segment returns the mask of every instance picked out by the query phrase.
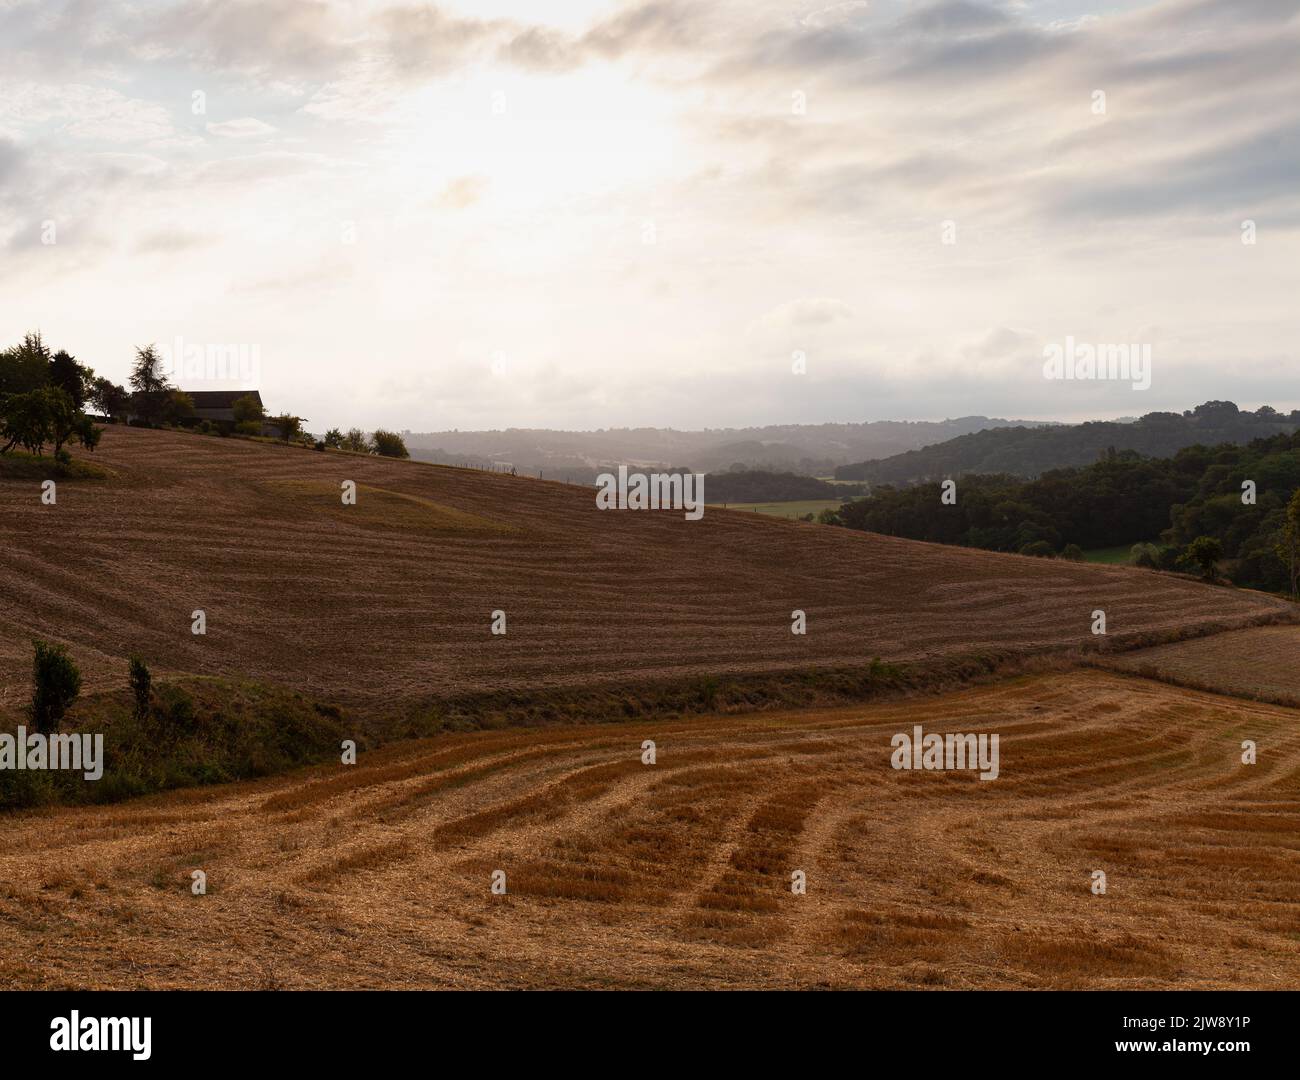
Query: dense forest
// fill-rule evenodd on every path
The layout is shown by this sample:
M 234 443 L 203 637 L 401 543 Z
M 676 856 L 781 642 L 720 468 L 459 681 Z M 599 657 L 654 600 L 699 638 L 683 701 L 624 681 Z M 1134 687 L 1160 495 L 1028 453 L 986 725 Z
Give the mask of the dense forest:
M 873 484 L 904 484 L 974 474 L 1007 474 L 1024 478 L 1038 477 L 1050 470 L 1090 465 L 1111 451 L 1134 451 L 1148 457 L 1167 458 L 1185 447 L 1226 443 L 1243 444 L 1251 440 L 1300 429 L 1300 409 L 1287 415 L 1265 406 L 1254 412 L 1242 412 L 1233 402 L 1211 401 L 1183 414 L 1152 412 L 1133 422 L 1092 422 L 1066 426 L 990 428 L 883 459 L 842 466 L 835 471 L 837 480 L 864 480 Z
M 1288 509 L 1300 487 L 1300 431 L 1253 441 L 1247 445 L 1192 446 L 1164 459 L 1144 458 L 1132 451 L 1110 452 L 1103 460 L 1083 468 L 1052 470 L 1029 482 L 1006 474 L 964 476 L 957 481 L 955 504 L 945 505 L 939 481 L 900 489 L 880 487 L 869 497 L 846 504 L 837 514 L 839 522 L 850 527 L 904 537 L 994 550 L 1046 555 L 1148 542 L 1144 564 L 1169 569 L 1189 569 L 1188 550 L 1199 537 L 1210 537 L 1222 547 L 1223 569 L 1235 584 L 1281 592 L 1292 590 L 1295 536 L 1287 537 Z M 1253 481 L 1253 503 L 1246 486 Z

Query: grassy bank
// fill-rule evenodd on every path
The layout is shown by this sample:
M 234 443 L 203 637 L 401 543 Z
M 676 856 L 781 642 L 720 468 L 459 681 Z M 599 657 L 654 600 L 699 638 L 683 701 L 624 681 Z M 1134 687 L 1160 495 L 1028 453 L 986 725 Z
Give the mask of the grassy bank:
M 211 678 L 185 678 L 155 685 L 154 705 L 147 717 L 134 717 L 133 699 L 128 691 L 86 696 L 75 703 L 60 726 L 63 733 L 102 733 L 104 742 L 103 778 L 87 782 L 82 772 L 0 770 L 0 809 L 49 804 L 105 803 L 175 788 L 240 780 L 278 773 L 340 754 L 340 742 L 348 737 L 340 710 L 283 689 Z M 13 734 L 23 720 L 10 716 L 0 729 Z
M 74 458 L 65 464 L 60 462 L 50 455 L 36 455 L 12 449 L 9 453 L 0 454 L 0 480 L 39 480 L 104 479 L 110 475 L 109 470 L 81 458 Z

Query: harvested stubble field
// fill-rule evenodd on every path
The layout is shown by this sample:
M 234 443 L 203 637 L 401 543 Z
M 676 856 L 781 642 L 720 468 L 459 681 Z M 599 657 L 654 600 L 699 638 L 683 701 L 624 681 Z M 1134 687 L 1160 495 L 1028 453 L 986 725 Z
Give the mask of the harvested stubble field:
M 1296 986 L 1300 972 L 1300 713 L 1094 669 L 1025 676 L 949 694 L 834 708 L 628 719 L 625 723 L 448 733 L 261 781 L 179 791 L 116 805 L 9 812 L 0 821 L 0 987 L 736 987 Z M 60 484 L 57 507 L 41 507 L 32 481 L 0 481 L 0 718 L 13 722 L 28 691 L 31 634 L 65 642 L 87 676 L 85 695 L 122 686 L 125 655 L 141 652 L 161 672 L 244 681 L 340 702 L 342 724 L 471 692 L 588 695 L 625 684 L 789 672 L 1091 645 L 1091 611 L 1103 607 L 1113 637 L 1157 639 L 1294 616 L 1285 602 L 1144 572 L 995 555 L 712 510 L 695 524 L 670 513 L 599 513 L 590 490 L 488 474 L 201 437 L 111 428 L 95 458 L 110 478 Z M 1001 735 L 1001 777 L 891 769 L 890 737 L 915 726 Z M 1187 643 L 1248 654 L 1262 630 L 1241 630 Z M 358 506 L 342 507 L 336 491 L 345 478 L 359 484 Z M 490 635 L 490 612 L 508 611 L 509 635 Z M 790 635 L 792 609 L 808 612 L 808 636 Z M 193 609 L 207 610 L 208 636 L 189 634 Z M 1241 765 L 1240 742 L 1258 741 L 1259 764 Z M 191 871 L 207 873 L 208 895 L 190 894 Z M 808 895 L 790 893 L 791 871 L 807 873 Z M 640 763 L 642 740 L 658 743 L 657 764 Z M 1106 896 L 1089 891 L 1095 869 L 1109 876 Z M 507 894 L 489 892 L 496 869 L 506 871 Z
M 1109 667 L 1196 688 L 1257 700 L 1300 707 L 1300 626 L 1278 625 L 1244 629 L 1209 637 L 1171 643 L 1105 658 Z
M 861 665 L 877 656 L 889 661 L 1090 644 L 1092 610 L 1106 610 L 1110 640 L 1290 615 L 1285 602 L 1155 574 L 966 550 L 710 508 L 698 523 L 671 512 L 600 512 L 592 489 L 423 464 L 117 426 L 108 428 L 92 461 L 112 471 L 110 479 L 60 483 L 57 506 L 42 506 L 36 481 L 0 480 L 0 682 L 10 691 L 28 683 L 32 634 L 65 642 L 86 676 L 85 692 L 122 685 L 125 656 L 138 652 L 158 670 L 270 682 L 360 708 L 429 702 L 454 695 L 503 689 L 540 695 L 551 689 Z M 340 482 L 358 483 L 357 506 L 341 505 Z M 490 634 L 491 612 L 506 611 L 508 634 Z M 207 635 L 189 633 L 194 609 L 206 611 Z M 794 609 L 808 613 L 805 637 L 790 632 Z
M 1300 730 L 1295 713 L 1096 670 L 1022 678 L 939 697 L 861 707 L 535 731 L 481 732 L 394 745 L 344 766 L 234 786 L 188 791 L 114 807 L 15 814 L 7 821 L 0 863 L 0 985 L 8 987 L 1294 987 L 1300 980 Z M 1001 777 L 984 783 L 971 774 L 893 771 L 889 739 L 917 723 L 928 729 L 1001 733 Z M 1240 763 L 1241 739 L 1258 740 L 1259 764 Z M 190 895 L 191 870 L 207 872 L 208 895 Z M 640 763 L 642 740 L 656 740 L 657 764 Z M 791 894 L 790 873 L 806 872 L 807 895 Z M 489 879 L 504 869 L 508 893 L 493 897 Z M 1109 878 L 1104 897 L 1089 890 L 1095 869 Z

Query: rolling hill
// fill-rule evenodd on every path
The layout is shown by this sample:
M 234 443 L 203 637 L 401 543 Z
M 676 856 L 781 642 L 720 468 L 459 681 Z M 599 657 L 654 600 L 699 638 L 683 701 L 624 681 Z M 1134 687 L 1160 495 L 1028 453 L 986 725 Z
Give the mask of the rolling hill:
M 889 457 L 840 466 L 835 471 L 836 479 L 898 485 L 975 473 L 1035 477 L 1053 469 L 1087 466 L 1113 451 L 1132 450 L 1149 457 L 1167 457 L 1190 445 L 1244 444 L 1258 438 L 1294 431 L 1300 424 L 1300 411 L 1285 415 L 1266 408 L 1253 413 L 1242 412 L 1232 402 L 1207 402 L 1184 414 L 1150 413 L 1133 422 L 1094 422 L 1046 427 L 1006 427 L 985 429 Z
M 985 654 L 1089 645 L 1092 611 L 1106 609 L 1112 639 L 1287 617 L 1294 609 L 1280 600 L 1117 567 L 1082 566 L 953 548 L 711 509 L 696 523 L 671 512 L 600 512 L 589 489 L 504 475 L 228 439 L 111 426 L 93 459 L 111 478 L 61 483 L 56 506 L 42 506 L 35 480 L 0 480 L 0 674 L 10 691 L 0 709 L 14 709 L 28 684 L 32 635 L 65 642 L 86 675 L 86 692 L 123 685 L 126 656 L 137 653 L 162 672 L 224 677 L 282 686 L 369 712 L 412 714 L 458 695 L 498 692 L 523 700 L 558 693 L 860 667 L 873 660 L 926 662 Z M 338 486 L 347 479 L 359 484 L 357 506 L 342 506 Z M 791 634 L 791 612 L 806 611 L 808 634 Z M 507 612 L 507 634 L 490 633 L 495 610 Z M 195 610 L 206 612 L 206 636 L 190 633 Z
M 1290 698 L 1257 655 L 1293 653 L 1300 637 L 1293 604 L 1147 572 L 964 550 L 711 509 L 696 523 L 674 513 L 597 512 L 591 490 L 509 476 L 208 437 L 111 427 L 94 458 L 106 477 L 60 483 L 56 506 L 41 506 L 35 479 L 0 479 L 0 717 L 13 724 L 27 695 L 31 634 L 62 640 L 88 676 L 83 700 L 116 692 L 133 651 L 199 698 L 206 714 L 168 716 L 157 737 L 207 739 L 247 722 L 250 703 L 265 702 L 267 744 L 324 740 L 315 764 L 274 776 L 166 792 L 109 806 L 47 806 L 5 816 L 0 866 L 0 988 L 742 987 L 1274 987 L 1300 974 L 1294 857 L 1300 741 L 1296 711 L 1223 693 Z M 893 737 L 921 725 L 929 732 L 991 732 L 1002 739 L 998 779 L 891 768 Z M 863 690 L 843 672 L 920 669 L 982 656 L 1011 658 L 1000 679 L 947 692 L 899 679 L 886 700 L 793 709 Z M 513 706 L 528 727 L 496 730 L 510 710 L 481 710 L 433 737 L 397 739 L 340 764 L 337 738 L 366 722 L 405 735 L 440 702 L 475 692 Z M 1099 657 L 1088 629 L 1094 607 L 1108 611 L 1112 641 L 1186 641 Z M 537 725 L 566 693 L 602 723 Z M 792 608 L 807 610 L 809 634 L 789 634 Z M 490 635 L 492 610 L 508 611 L 508 635 Z M 1241 739 L 1258 740 L 1259 763 L 1242 765 Z M 189 633 L 194 609 L 207 611 L 208 635 Z M 308 698 L 331 700 L 316 731 Z M 354 507 L 337 497 L 342 480 L 358 484 Z M 1019 675 L 1016 657 L 1043 653 Z

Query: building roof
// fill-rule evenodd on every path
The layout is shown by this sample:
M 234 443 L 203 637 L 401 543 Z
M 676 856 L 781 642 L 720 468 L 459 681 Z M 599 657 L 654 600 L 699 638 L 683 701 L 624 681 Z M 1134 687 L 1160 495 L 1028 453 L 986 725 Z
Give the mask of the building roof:
M 261 404 L 260 392 L 256 390 L 228 390 L 190 391 L 184 391 L 191 400 L 196 410 L 207 409 L 232 409 L 235 401 L 246 396 L 254 397 Z

